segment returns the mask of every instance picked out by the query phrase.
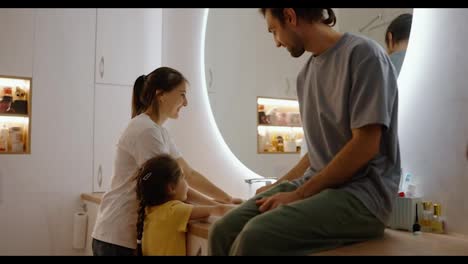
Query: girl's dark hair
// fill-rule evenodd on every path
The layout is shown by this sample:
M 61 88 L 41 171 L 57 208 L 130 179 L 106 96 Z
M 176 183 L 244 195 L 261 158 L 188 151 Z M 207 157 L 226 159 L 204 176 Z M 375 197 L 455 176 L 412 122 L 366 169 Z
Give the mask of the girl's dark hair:
M 134 84 L 132 99 L 132 118 L 142 113 L 148 109 L 148 107 L 152 107 L 157 116 L 159 115 L 159 105 L 158 100 L 155 100 L 155 95 L 157 90 L 160 90 L 164 92 L 170 92 L 184 81 L 187 82 L 186 78 L 181 73 L 174 69 L 167 67 L 161 67 L 146 75 L 142 75 L 137 78 Z
M 391 22 L 386 31 L 385 36 L 385 41 L 387 45 L 391 44 L 389 42 L 388 33 L 392 33 L 392 40 L 395 44 L 403 40 L 408 40 L 410 36 L 411 27 L 412 23 L 412 14 L 408 13 L 405 13 L 400 15 Z
M 332 26 L 336 25 L 336 17 L 334 11 L 330 8 L 293 8 L 297 16 L 309 22 L 320 22 L 327 25 Z M 281 22 L 281 24 L 284 24 L 285 20 L 283 12 L 284 8 L 260 8 L 260 12 L 265 16 L 267 10 L 270 10 L 271 14 Z M 324 12 L 325 10 L 328 15 L 325 19 Z
M 135 175 L 137 200 L 139 201 L 137 225 L 136 224 L 137 232 L 137 255 L 142 257 L 142 241 L 145 217 L 146 215 L 146 208 L 149 207 L 163 204 L 171 198 L 168 193 L 168 185 L 177 183 L 182 173 L 181 169 L 176 160 L 169 155 L 163 154 L 148 160 L 138 169 Z

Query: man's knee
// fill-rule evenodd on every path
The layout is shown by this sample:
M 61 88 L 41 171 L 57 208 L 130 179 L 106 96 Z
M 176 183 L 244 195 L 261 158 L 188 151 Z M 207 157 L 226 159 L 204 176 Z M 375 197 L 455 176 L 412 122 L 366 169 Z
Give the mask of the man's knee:
M 211 240 L 216 238 L 220 232 L 224 229 L 224 225 L 221 220 L 220 218 L 219 220 L 213 223 L 212 224 L 209 229 L 208 235 L 208 239 Z
M 211 225 L 209 229 L 208 236 L 209 240 L 211 240 L 224 237 L 226 236 L 226 234 L 230 233 L 233 228 L 234 228 L 233 223 L 236 220 L 228 216 L 224 216 L 216 221 Z
M 236 252 L 232 252 L 236 255 L 263 255 L 263 253 L 259 250 L 268 243 L 268 240 L 272 238 L 268 236 L 268 232 L 263 225 L 259 224 L 257 221 L 252 221 L 248 223 L 239 234 L 237 239 L 239 240 L 237 245 Z

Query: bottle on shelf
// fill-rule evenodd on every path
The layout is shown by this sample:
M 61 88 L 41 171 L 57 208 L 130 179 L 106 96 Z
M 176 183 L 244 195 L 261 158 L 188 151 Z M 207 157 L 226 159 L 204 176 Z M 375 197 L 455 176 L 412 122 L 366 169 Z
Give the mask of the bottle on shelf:
M 15 127 L 10 127 L 9 132 L 10 135 L 11 149 L 12 152 L 23 152 L 24 145 L 23 140 L 23 135 L 22 128 L 17 126 L 13 126 Z
M 277 137 L 275 133 L 273 133 L 271 137 L 271 142 L 272 148 L 275 150 L 273 151 L 277 151 L 278 147 L 278 142 Z
M 284 147 L 284 151 L 287 152 L 297 152 L 296 146 L 296 142 L 294 136 L 288 135 L 285 136 Z
M 284 140 L 282 136 L 278 136 L 277 139 L 277 151 L 280 152 L 284 152 Z
M 5 123 L 1 126 L 0 135 L 0 152 L 7 152 L 8 150 L 8 145 L 9 131 Z

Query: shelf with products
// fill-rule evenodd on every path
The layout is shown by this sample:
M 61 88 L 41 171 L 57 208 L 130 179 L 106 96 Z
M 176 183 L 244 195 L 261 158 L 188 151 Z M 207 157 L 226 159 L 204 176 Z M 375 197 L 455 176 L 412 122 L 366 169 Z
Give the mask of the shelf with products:
M 302 142 L 304 135 L 300 117 L 298 101 L 293 99 L 272 98 L 266 97 L 257 97 L 257 111 L 258 115 L 257 122 L 257 154 L 296 154 L 300 153 Z
M 28 115 L 24 114 L 7 113 L 0 113 L 0 117 L 25 117 L 25 118 L 29 117 Z
M 31 100 L 32 78 L 26 77 L 6 76 L 0 75 L 0 154 L 30 154 L 31 117 Z

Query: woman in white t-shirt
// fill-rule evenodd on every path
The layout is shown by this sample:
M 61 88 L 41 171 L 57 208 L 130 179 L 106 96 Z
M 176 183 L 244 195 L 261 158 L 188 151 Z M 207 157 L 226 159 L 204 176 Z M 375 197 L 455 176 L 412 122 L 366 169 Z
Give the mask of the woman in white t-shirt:
M 187 81 L 181 73 L 168 67 L 160 67 L 149 74 L 138 77 L 134 85 L 132 103 L 132 118 L 118 142 L 114 167 L 114 173 L 111 184 L 111 189 L 103 195 L 92 236 L 93 240 L 93 254 L 98 256 L 105 255 L 134 255 L 137 244 L 136 227 L 138 206 L 135 189 L 135 182 L 131 180 L 137 168 L 141 166 L 144 162 L 160 154 L 168 154 L 175 158 L 186 175 L 189 188 L 187 201 L 200 204 L 235 203 L 241 203 L 240 199 L 232 197 L 213 184 L 205 177 L 190 167 L 182 157 L 171 139 L 167 129 L 161 125 L 169 118 L 177 119 L 180 109 L 187 105 L 186 90 Z M 213 198 L 208 200 L 206 196 Z

